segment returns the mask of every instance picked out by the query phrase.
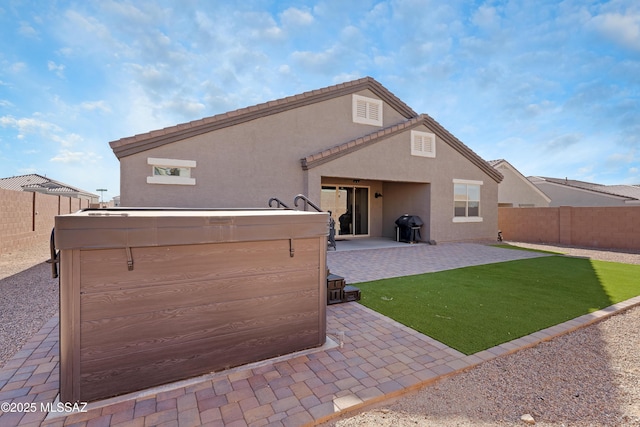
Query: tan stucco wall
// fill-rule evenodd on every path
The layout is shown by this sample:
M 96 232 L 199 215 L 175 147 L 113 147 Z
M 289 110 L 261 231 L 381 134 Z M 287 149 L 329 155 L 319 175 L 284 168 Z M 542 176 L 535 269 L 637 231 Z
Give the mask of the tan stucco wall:
M 605 194 L 600 194 L 590 191 L 577 188 L 565 187 L 561 185 L 557 184 L 543 182 L 539 182 L 535 184 L 546 194 L 551 198 L 551 202 L 549 206 L 553 207 L 564 206 L 586 207 L 609 206 L 625 206 L 624 198 Z
M 430 185 L 423 183 L 389 182 L 384 182 L 383 189 L 384 206 L 382 236 L 392 238 L 396 238 L 395 222 L 400 216 L 406 214 L 419 216 L 424 223 L 420 233 L 422 240 L 426 241 L 430 240 Z
M 440 139 L 436 140 L 436 158 L 419 157 L 410 155 L 410 130 L 383 140 L 359 150 L 308 170 L 309 192 L 312 198 L 319 198 L 320 188 L 318 184 L 320 177 L 334 177 L 347 175 L 352 179 L 384 181 L 388 190 L 401 192 L 396 198 L 390 191 L 383 192 L 383 203 L 398 206 L 397 208 L 386 207 L 387 215 L 383 215 L 383 225 L 380 234 L 389 237 L 395 235 L 393 223 L 397 217 L 404 213 L 417 215 L 430 224 L 423 228 L 429 232 L 422 235 L 423 239 L 442 241 L 493 239 L 497 234 L 497 200 L 498 184 L 460 154 Z M 482 181 L 481 192 L 481 215 L 484 220 L 480 223 L 453 223 L 453 179 L 458 179 Z M 411 196 L 412 203 L 405 206 L 405 201 L 401 206 L 399 200 L 406 200 L 404 196 Z M 415 130 L 428 131 L 427 127 L 421 126 Z M 424 184 L 416 187 L 400 183 Z
M 304 177 L 299 160 L 308 155 L 378 130 L 376 126 L 352 123 L 352 96 L 348 95 L 244 123 L 238 126 L 230 127 L 129 156 L 121 159 L 121 206 L 233 207 L 264 207 L 270 197 L 277 197 L 286 202 L 291 202 L 296 194 L 305 193 Z M 192 178 L 196 178 L 196 186 L 146 184 L 146 178 L 151 174 L 151 167 L 147 165 L 147 157 L 197 160 L 197 166 L 192 171 Z M 385 104 L 383 116 L 385 127 L 403 120 L 402 116 Z M 362 91 L 361 95 L 375 97 L 370 91 Z
M 498 193 L 498 203 L 502 205 L 510 204 L 513 207 L 527 206 L 538 207 L 548 207 L 550 202 L 540 193 L 541 191 L 520 174 L 507 165 L 502 164 L 495 168 L 505 177 L 499 186 Z
M 300 162 L 301 158 L 376 131 L 378 127 L 352 123 L 352 96 L 348 95 L 222 129 L 121 158 L 121 206 L 163 206 L 229 208 L 248 207 L 266 207 L 270 197 L 277 197 L 291 206 L 295 195 L 302 193 L 319 204 L 322 183 L 348 183 L 355 179 L 370 187 L 370 236 L 395 236 L 394 220 L 403 213 L 418 215 L 426 222 L 421 236 L 425 240 L 444 241 L 494 239 L 497 233 L 497 206 L 498 184 L 461 154 L 438 138 L 436 145 L 436 158 L 410 156 L 410 130 L 365 146 L 361 149 L 304 171 Z M 481 223 L 453 223 L 453 179 L 477 180 L 483 182 L 481 189 Z M 197 161 L 191 176 L 197 181 L 195 186 L 146 184 L 146 178 L 152 173 L 147 161 L 148 157 Z M 385 127 L 405 119 L 385 103 L 384 116 Z M 378 199 L 372 197 L 377 190 L 384 195 Z M 375 97 L 372 93 L 365 91 L 361 95 Z M 414 130 L 429 131 L 424 125 Z

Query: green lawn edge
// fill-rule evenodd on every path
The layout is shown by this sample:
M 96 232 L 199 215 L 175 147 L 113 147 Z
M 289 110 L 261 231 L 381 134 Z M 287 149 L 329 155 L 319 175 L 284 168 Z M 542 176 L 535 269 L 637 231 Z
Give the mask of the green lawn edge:
M 640 275 L 640 266 L 561 256 L 551 256 L 483 265 L 438 272 L 358 283 L 361 293 L 360 303 L 380 313 L 468 355 L 478 352 L 631 298 L 640 294 L 640 286 L 637 279 Z

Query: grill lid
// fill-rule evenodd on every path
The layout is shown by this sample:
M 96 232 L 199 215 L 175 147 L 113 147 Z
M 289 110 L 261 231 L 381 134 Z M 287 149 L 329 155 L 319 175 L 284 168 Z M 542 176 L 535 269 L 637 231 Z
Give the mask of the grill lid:
M 424 225 L 424 223 L 419 216 L 415 215 L 404 214 L 397 219 L 394 223 L 399 227 L 418 227 Z

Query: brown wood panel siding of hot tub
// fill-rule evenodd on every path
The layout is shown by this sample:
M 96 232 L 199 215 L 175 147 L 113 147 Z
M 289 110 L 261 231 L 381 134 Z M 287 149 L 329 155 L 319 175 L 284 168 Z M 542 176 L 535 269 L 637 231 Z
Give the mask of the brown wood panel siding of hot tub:
M 318 238 L 309 238 L 146 247 L 132 247 L 130 257 L 124 248 L 62 250 L 61 255 L 61 311 L 61 401 L 93 401 L 321 345 L 326 336 L 326 235 Z M 128 269 L 128 258 L 133 259 L 133 270 Z

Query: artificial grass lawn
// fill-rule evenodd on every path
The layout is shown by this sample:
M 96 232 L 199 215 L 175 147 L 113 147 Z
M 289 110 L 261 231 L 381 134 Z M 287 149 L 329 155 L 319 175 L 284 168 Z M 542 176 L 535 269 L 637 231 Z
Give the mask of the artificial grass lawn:
M 359 283 L 362 304 L 466 354 L 471 354 L 603 308 L 640 294 L 640 266 L 561 256 L 544 257 L 469 267 L 439 272 Z

